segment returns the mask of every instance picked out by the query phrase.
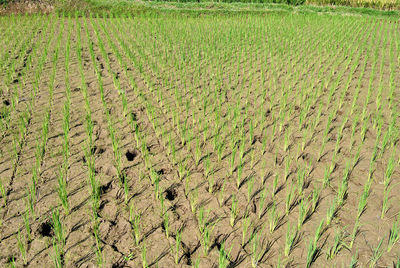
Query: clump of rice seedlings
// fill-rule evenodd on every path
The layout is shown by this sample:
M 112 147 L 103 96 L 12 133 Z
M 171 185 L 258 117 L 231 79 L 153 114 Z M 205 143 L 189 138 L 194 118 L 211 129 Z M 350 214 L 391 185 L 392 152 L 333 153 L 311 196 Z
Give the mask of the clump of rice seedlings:
M 265 186 L 261 192 L 260 191 L 260 196 L 258 202 L 258 218 L 261 219 L 262 215 L 263 215 L 266 203 L 267 191 L 266 187 Z
M 213 175 L 212 175 L 208 177 L 208 191 L 209 193 L 213 193 L 214 190 L 215 180 Z
M 279 213 L 277 209 L 277 206 L 275 201 L 273 201 L 273 203 L 270 209 L 269 210 L 268 221 L 269 219 L 269 229 L 270 233 L 273 233 L 276 229 L 278 225 L 280 217 Z
M 397 244 L 400 238 L 400 218 L 398 215 L 397 220 L 394 221 L 391 229 L 389 235 L 388 243 L 387 248 L 387 252 L 390 252 L 395 245 L 396 244 Z
M 312 239 L 310 239 L 308 245 L 307 249 L 306 262 L 306 268 L 311 267 L 311 266 L 315 261 L 317 258 L 319 254 L 319 249 L 315 244 Z
M 328 118 L 328 119 L 323 135 L 322 142 L 319 153 L 317 158 L 317 162 L 319 162 L 321 159 L 323 155 L 323 154 L 326 144 L 328 137 L 328 135 L 330 128 L 333 117 L 333 113 L 331 113 Z
M 192 213 L 195 213 L 197 207 L 198 197 L 198 191 L 199 190 L 195 189 L 191 191 L 190 200 L 189 198 L 190 202 L 190 205 Z
M 308 215 L 309 208 L 309 204 L 303 199 L 300 200 L 299 206 L 299 210 L 297 226 L 297 230 L 299 231 L 303 225 Z
M 294 228 L 290 226 L 290 223 L 288 223 L 288 225 L 285 237 L 286 237 L 285 242 L 284 254 L 287 258 L 294 248 L 297 236 L 298 236 L 298 231 Z
M 67 184 L 64 175 L 65 170 L 64 169 L 60 169 L 59 171 L 58 180 L 58 186 L 57 190 L 60 200 L 61 204 L 64 209 L 66 215 L 70 214 L 69 213 L 69 206 L 67 190 L 66 188 Z
M 242 244 L 241 242 L 242 247 L 244 247 L 247 234 L 250 227 L 252 223 L 251 224 L 251 219 L 247 211 L 246 212 L 243 218 L 242 227 Z
M 27 202 L 26 206 L 25 213 L 23 213 L 22 218 L 23 216 L 24 224 L 28 240 L 29 243 L 32 239 L 31 234 L 31 228 L 29 216 L 29 206 Z
M 163 218 L 163 225 L 165 232 L 167 238 L 169 238 L 169 218 L 168 211 L 164 213 Z
M 211 235 L 216 225 L 216 223 L 207 223 L 209 224 L 205 224 L 205 225 L 202 232 L 201 233 L 201 243 L 203 247 L 203 252 L 205 256 L 207 256 L 211 245 Z
M 319 240 L 321 237 L 324 231 L 325 225 L 325 221 L 323 218 L 320 222 L 320 223 L 317 228 L 314 235 L 314 241 L 313 239 L 314 246 L 316 249 Z
M 303 195 L 304 186 L 305 180 L 306 172 L 305 168 L 299 168 L 297 174 L 297 183 L 298 195 L 301 196 Z
M 265 183 L 265 181 L 267 173 L 267 161 L 266 157 L 263 157 L 261 161 L 261 175 L 260 173 L 261 184 L 264 185 Z
M 108 127 L 109 135 L 111 139 L 112 147 L 114 154 L 114 165 L 117 171 L 117 175 L 120 183 L 122 186 L 124 177 L 122 173 L 122 154 L 119 145 L 119 140 L 117 136 L 116 137 L 116 132 L 114 126 L 114 124 L 108 111 L 107 107 L 105 107 L 106 115 L 108 123 Z M 146 165 L 147 167 L 150 165 Z
M 95 241 L 95 251 L 97 266 L 102 268 L 104 260 L 102 249 L 101 242 L 99 234 L 99 222 L 97 214 L 94 211 L 92 214 L 92 222 L 93 220 L 92 226 L 93 230 L 93 234 Z
M 132 208 L 131 210 L 130 217 L 130 221 L 133 231 L 134 240 L 137 247 L 139 245 L 140 239 L 140 214 L 137 214 L 132 211 Z
M 364 184 L 364 189 L 360 197 L 360 199 L 358 205 L 357 218 L 360 218 L 361 216 L 364 212 L 366 210 L 371 184 L 370 182 L 366 182 L 365 186 Z
M 316 187 L 313 189 L 312 198 L 311 213 L 314 213 L 317 207 L 319 202 L 320 202 L 320 197 L 321 189 Z
M 285 130 L 284 143 L 284 147 L 283 149 L 285 153 L 288 150 L 290 141 L 291 130 L 290 127 Z
M 211 164 L 210 155 L 208 154 L 205 160 L 204 165 L 204 173 L 205 177 L 208 177 L 212 172 Z
M 57 242 L 56 238 L 53 238 L 53 245 L 54 255 L 52 255 L 53 262 L 55 267 L 58 268 L 59 268 L 63 267 L 63 263 L 62 254 L 60 251 L 60 247 L 58 243 Z
M 271 194 L 272 198 L 274 198 L 278 188 L 278 177 L 279 177 L 277 173 L 274 178 L 273 183 L 271 190 Z
M 229 175 L 232 175 L 234 171 L 235 167 L 235 159 L 237 148 L 237 146 L 233 146 L 231 154 L 230 165 L 230 171 Z
M 7 207 L 7 197 L 5 188 L 1 180 L 0 181 L 0 193 L 2 197 L 3 201 L 4 207 Z
M 379 242 L 377 246 L 373 251 L 373 253 L 371 257 L 369 267 L 375 267 L 377 263 L 382 256 L 384 252 L 381 248 L 384 238 L 382 238 Z
M 327 259 L 333 259 L 339 252 L 343 247 L 344 246 L 343 241 L 344 236 L 343 232 L 336 230 L 335 233 L 333 243 L 333 245 L 331 246 L 326 254 L 327 255 Z
M 251 175 L 250 178 L 249 180 L 248 178 L 247 187 L 247 200 L 249 204 L 253 196 L 253 190 L 255 182 L 255 177 Z
M 187 174 L 188 170 L 187 172 L 186 161 L 187 160 L 183 160 L 178 163 L 178 171 L 180 180 L 184 180 L 183 179 Z
M 233 227 L 235 224 L 238 212 L 238 201 L 236 197 L 237 196 L 233 194 L 232 197 L 231 211 L 230 222 L 231 227 Z
M 232 246 L 228 253 L 225 248 L 225 243 L 222 243 L 219 251 L 218 266 L 220 268 L 224 268 L 228 267 L 228 266 L 230 262 L 230 253 L 232 249 Z
M 251 264 L 254 268 L 259 266 L 259 263 L 262 257 L 263 252 L 262 250 L 262 246 L 260 240 L 261 234 L 260 234 L 257 232 L 255 232 L 252 236 L 251 244 L 252 242 L 251 249 Z
M 356 220 L 353 227 L 352 232 L 350 235 L 350 240 L 349 244 L 346 247 L 351 249 L 353 246 L 355 240 L 357 236 L 360 231 L 360 223 L 359 218 L 356 218 Z
M 295 199 L 295 195 L 296 187 L 292 185 L 294 184 L 292 182 L 289 189 L 289 187 L 286 187 L 286 191 L 285 206 L 285 212 L 286 216 L 288 216 L 292 207 L 293 203 L 293 202 Z
M 241 185 L 241 182 L 243 170 L 244 165 L 243 164 L 240 159 L 240 162 L 237 168 L 237 172 L 236 185 L 237 189 L 239 189 Z
M 141 246 L 140 248 L 141 252 L 142 266 L 143 268 L 147 268 L 148 267 L 147 260 L 147 252 L 146 245 L 145 241 L 143 241 Z
M 55 209 L 52 213 L 52 224 L 55 235 L 56 241 L 59 247 L 60 252 L 60 256 L 62 256 L 64 253 L 64 247 L 66 242 L 65 229 L 65 228 L 61 220 L 59 211 L 57 210 L 59 209 Z
M 220 207 L 223 205 L 225 198 L 225 190 L 226 180 L 223 180 L 222 185 L 219 192 L 218 196 L 218 200 Z
M 26 241 L 24 237 L 21 233 L 22 232 L 18 231 L 17 240 L 17 245 L 21 255 L 21 257 L 23 261 L 24 265 L 27 265 L 27 248 Z
M 129 192 L 128 179 L 126 175 L 124 174 L 123 178 L 123 182 L 124 196 L 124 201 L 127 206 L 129 199 Z
M 288 178 L 289 177 L 291 169 L 290 171 L 290 167 L 291 163 L 290 157 L 287 157 L 285 161 L 285 173 L 284 177 L 286 182 Z
M 381 218 L 383 219 L 385 215 L 389 208 L 389 196 L 391 188 L 390 189 L 391 179 L 396 165 L 395 162 L 394 155 L 393 153 L 391 157 L 389 160 L 384 177 L 384 181 L 383 182 L 384 186 L 384 190 L 382 206 Z
M 196 139 L 195 155 L 195 160 L 196 166 L 198 166 L 200 162 L 201 156 L 201 150 L 199 138 Z
M 176 235 L 175 240 L 176 238 L 175 249 L 175 264 L 178 264 L 179 262 L 179 253 L 181 245 L 182 237 L 182 229 L 178 229 Z
M 156 177 L 155 175 L 155 178 L 153 182 L 154 186 L 154 192 L 155 200 L 159 200 L 160 194 L 161 196 L 160 192 L 161 193 L 159 185 L 160 177 L 159 179 L 158 173 Z
M 204 206 L 201 206 L 198 211 L 198 224 L 200 233 L 202 233 L 203 232 L 207 222 L 208 218 L 209 211 L 207 212 L 207 216 L 206 216 L 204 208 Z
M 330 225 L 332 221 L 336 215 L 337 211 L 337 203 L 336 196 L 335 198 L 332 202 L 330 207 L 328 208 L 326 218 L 326 224 L 329 225 Z
M 356 268 L 358 263 L 358 252 L 357 252 L 352 256 L 351 261 L 349 267 L 350 268 Z

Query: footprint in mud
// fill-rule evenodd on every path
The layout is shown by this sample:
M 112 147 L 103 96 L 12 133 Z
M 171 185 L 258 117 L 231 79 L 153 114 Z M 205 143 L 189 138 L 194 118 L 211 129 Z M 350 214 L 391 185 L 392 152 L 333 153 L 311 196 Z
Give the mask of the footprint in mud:
M 42 223 L 38 226 L 36 233 L 41 237 L 50 237 L 54 236 L 54 231 L 52 227 L 52 224 L 48 221 L 46 221 Z
M 156 174 L 160 175 L 164 175 L 170 172 L 170 170 L 168 169 L 162 168 L 156 172 L 158 173 Z
M 136 150 L 130 150 L 128 149 L 125 155 L 128 161 L 130 162 L 132 161 L 137 157 L 138 153 Z
M 176 200 L 174 199 L 177 198 L 178 194 L 176 189 L 172 187 L 168 188 L 164 193 L 165 193 L 165 198 L 170 201 Z

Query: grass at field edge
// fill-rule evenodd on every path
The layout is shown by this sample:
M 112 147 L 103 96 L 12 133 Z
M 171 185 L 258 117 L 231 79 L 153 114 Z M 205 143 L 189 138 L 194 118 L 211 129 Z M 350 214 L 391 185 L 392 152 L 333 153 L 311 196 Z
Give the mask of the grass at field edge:
M 293 6 L 285 4 L 263 3 L 227 3 L 205 2 L 198 3 L 194 2 L 189 2 L 185 3 L 179 2 L 138 2 L 130 0 L 114 0 L 110 1 L 100 0 L 76 0 L 72 1 L 64 0 L 54 0 L 54 11 L 60 14 L 62 13 L 66 14 L 79 12 L 82 16 L 90 13 L 94 15 L 101 15 L 105 14 L 114 16 L 132 14 L 132 15 L 167 16 L 179 16 L 181 15 L 195 17 L 209 15 L 217 15 L 232 16 L 250 14 L 258 14 L 263 15 L 272 13 L 277 14 L 294 14 L 298 13 L 305 14 L 322 14 L 346 16 L 368 16 L 397 19 L 400 18 L 400 11 L 394 10 L 380 10 L 369 8 L 359 8 L 343 6 L 319 6 L 309 5 Z

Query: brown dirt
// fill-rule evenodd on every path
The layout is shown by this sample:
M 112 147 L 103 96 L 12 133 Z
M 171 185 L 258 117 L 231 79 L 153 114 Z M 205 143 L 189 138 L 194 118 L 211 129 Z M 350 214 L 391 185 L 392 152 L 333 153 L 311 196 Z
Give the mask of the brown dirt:
M 302 198 L 308 200 L 314 188 L 322 188 L 325 167 L 330 165 L 339 128 L 343 119 L 350 110 L 356 90 L 360 89 L 356 104 L 357 113 L 361 113 L 371 80 L 373 88 L 383 86 L 383 134 L 390 123 L 391 112 L 399 108 L 399 94 L 395 91 L 394 106 L 389 110 L 387 100 L 391 69 L 389 53 L 392 42 L 395 60 L 400 54 L 398 45 L 399 25 L 373 19 L 324 17 L 311 19 L 302 15 L 291 17 L 244 18 L 151 19 L 144 18 L 126 19 L 86 19 L 89 38 L 83 26 L 84 19 L 72 20 L 69 82 L 71 90 L 70 128 L 69 139 L 70 150 L 67 191 L 71 212 L 67 215 L 63 212 L 57 192 L 57 177 L 63 158 L 63 108 L 66 100 L 65 55 L 67 32 L 62 32 L 60 43 L 56 39 L 62 25 L 68 28 L 68 20 L 50 16 L 50 26 L 30 39 L 18 36 L 29 48 L 37 44 L 36 56 L 43 55 L 43 47 L 49 46 L 42 72 L 36 57 L 25 74 L 24 58 L 28 58 L 29 50 L 9 52 L 24 80 L 7 82 L 5 68 L 0 68 L 1 87 L 6 89 L 1 96 L 3 108 L 12 97 L 12 92 L 19 88 L 21 100 L 11 114 L 11 123 L 1 136 L 0 178 L 7 191 L 7 206 L 1 206 L 0 253 L 0 266 L 5 266 L 14 257 L 18 267 L 23 264 L 16 241 L 18 232 L 26 235 L 23 219 L 34 164 L 37 141 L 42 138 L 42 124 L 46 113 L 50 111 L 50 125 L 45 154 L 41 163 L 34 218 L 31 214 L 32 241 L 27 243 L 27 261 L 29 267 L 47 267 L 52 265 L 54 231 L 50 220 L 53 209 L 59 207 L 66 232 L 65 267 L 93 267 L 97 265 L 87 167 L 84 151 L 86 136 L 85 106 L 77 52 L 77 30 L 81 34 L 83 71 L 89 95 L 91 114 L 94 125 L 94 149 L 96 176 L 100 180 L 99 235 L 105 267 L 142 267 L 141 247 L 146 246 L 148 265 L 152 267 L 189 267 L 200 261 L 200 267 L 218 267 L 219 250 L 223 242 L 230 253 L 230 267 L 251 267 L 253 241 L 247 236 L 242 247 L 242 230 L 245 213 L 250 215 L 253 229 L 261 234 L 258 248 L 261 258 L 258 267 L 276 267 L 279 259 L 285 267 L 305 267 L 308 243 L 333 201 L 339 187 L 347 161 L 351 161 L 362 143 L 359 162 L 351 170 L 346 201 L 338 210 L 331 224 L 326 226 L 319 241 L 314 267 L 348 266 L 352 257 L 357 255 L 360 267 L 369 265 L 374 250 L 383 237 L 383 254 L 375 267 L 390 267 L 400 254 L 400 247 L 397 243 L 390 253 L 386 251 L 387 237 L 400 207 L 398 180 L 400 175 L 398 167 L 394 170 L 389 209 L 384 218 L 380 218 L 383 196 L 382 180 L 393 149 L 386 149 L 377 159 L 367 209 L 362 215 L 360 231 L 351 249 L 342 248 L 332 261 L 326 255 L 333 243 L 336 230 L 343 230 L 347 244 L 355 221 L 359 199 L 367 179 L 370 160 L 377 134 L 372 126 L 375 113 L 377 91 L 373 91 L 366 110 L 370 115 L 365 142 L 360 139 L 361 123 L 356 126 L 354 145 L 350 148 L 353 114 L 345 125 L 329 187 L 323 188 L 316 211 L 310 213 L 299 232 L 296 245 L 288 257 L 284 257 L 285 235 L 289 224 L 297 225 L 300 195 L 293 200 L 289 216 L 285 215 L 285 198 L 290 185 L 297 183 L 297 173 L 303 168 L 307 170 Z M 150 178 L 151 174 L 145 164 L 142 148 L 137 146 L 128 116 L 124 117 L 122 104 L 115 80 L 126 93 L 128 112 L 134 114 L 148 151 L 152 170 L 157 172 L 169 217 L 169 237 L 166 236 L 159 200 L 155 198 L 155 187 Z M 231 154 L 230 144 L 233 133 L 231 114 L 237 103 L 240 117 L 246 115 L 243 130 L 248 140 L 250 136 L 250 119 L 254 122 L 254 140 L 245 144 L 243 178 L 238 190 L 236 184 L 239 160 L 238 149 L 233 175 L 229 175 Z M 103 84 L 105 101 L 116 130 L 129 192 L 128 205 L 124 199 L 124 190 L 119 184 L 105 110 L 101 98 L 95 64 L 99 69 Z M 19 134 L 18 123 L 35 86 L 34 74 L 37 70 L 39 75 L 38 90 L 25 135 L 15 161 L 12 140 Z M 305 103 L 313 94 L 317 94 L 306 117 L 305 128 L 315 120 L 320 101 L 323 105 L 321 119 L 307 140 L 304 151 L 299 152 L 304 128 L 298 130 L 298 120 Z M 204 255 L 198 218 L 201 207 L 205 209 L 209 224 L 214 224 L 209 251 Z M 216 121 L 213 109 L 220 109 L 222 130 L 221 139 L 226 146 L 219 161 L 213 145 Z M 323 156 L 317 160 L 329 115 L 337 106 L 343 92 L 345 101 L 332 122 Z M 279 116 L 280 106 L 284 101 L 282 87 L 288 91 L 286 108 L 292 112 L 272 138 L 274 119 Z M 177 161 L 184 160 L 190 172 L 189 181 L 179 179 L 179 168 L 169 151 L 170 136 L 175 145 Z M 140 246 L 135 245 L 129 211 L 131 204 L 140 216 Z M 172 110 L 176 108 L 181 125 L 187 120 L 192 140 L 183 145 Z M 280 216 L 275 232 L 269 232 L 269 217 L 274 201 Z M 58 46 L 61 52 L 57 62 L 53 97 L 49 93 L 54 54 Z M 229 225 L 233 194 L 237 199 L 239 212 L 234 226 Z M 175 264 L 176 233 L 182 229 L 182 244 L 179 254 L 179 263 Z M 205 174 L 207 154 L 215 171 L 207 179 Z M 265 209 L 260 212 L 259 199 L 264 188 L 267 192 Z M 197 137 L 201 144 L 201 162 L 195 165 Z M 288 129 L 292 130 L 288 150 L 283 149 L 285 133 Z M 204 144 L 203 124 L 207 119 L 211 128 Z M 278 187 L 273 198 L 271 191 L 274 177 L 278 175 Z M 248 201 L 248 189 L 251 177 L 255 178 L 254 189 Z M 22 30 L 32 27 L 25 18 L 18 22 Z M 209 178 L 215 179 L 215 190 L 207 191 Z M 106 55 L 102 53 L 95 29 L 104 44 Z M 289 177 L 284 180 L 285 166 L 290 159 Z M 304 28 L 292 29 L 290 23 L 300 23 Z M 267 137 L 266 153 L 262 154 L 262 142 Z M 182 96 L 182 104 L 176 99 L 175 88 Z M 262 102 L 263 88 L 267 88 L 266 102 Z M 207 111 L 202 110 L 204 98 L 208 100 Z M 394 76 L 394 85 L 400 85 L 399 76 Z M 89 41 L 93 44 L 94 60 L 91 56 Z M 374 51 L 378 59 L 374 74 Z M 399 151 L 394 145 L 394 152 L 398 161 Z M 394 63 L 394 72 L 400 71 L 399 65 Z M 331 88 L 335 89 L 329 102 L 328 97 Z M 265 116 L 265 123 L 260 123 L 259 116 Z M 6 52 L 0 52 L 0 58 L 6 58 Z M 39 21 L 40 30 L 46 22 Z M 303 87 L 304 96 L 297 93 Z M 379 38 L 386 32 L 388 38 Z M 114 49 L 122 55 L 120 60 Z M 355 69 L 351 64 L 358 61 Z M 193 199 L 196 203 L 192 212 Z
M 51 2 L 44 0 L 14 0 L 7 4 L 8 5 L 0 6 L 0 15 L 13 14 L 33 14 L 37 13 L 46 14 L 51 13 L 54 9 L 54 7 Z

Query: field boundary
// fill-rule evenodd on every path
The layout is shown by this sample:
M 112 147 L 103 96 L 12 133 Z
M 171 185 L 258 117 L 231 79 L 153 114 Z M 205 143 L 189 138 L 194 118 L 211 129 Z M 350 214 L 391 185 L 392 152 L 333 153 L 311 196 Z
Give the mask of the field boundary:
M 302 5 L 296 6 L 284 4 L 272 3 L 241 3 L 237 2 L 233 3 L 199 2 L 188 2 L 184 3 L 180 2 L 151 2 L 125 1 L 84 0 L 70 1 L 67 0 L 63 1 L 57 1 L 52 5 L 34 4 L 29 6 L 29 8 L 24 8 L 22 3 L 16 3 L 1 7 L 0 4 L 0 15 L 4 15 L 12 13 L 46 13 L 55 12 L 61 14 L 74 14 L 78 12 L 82 15 L 94 14 L 99 15 L 107 14 L 116 16 L 129 14 L 136 15 L 162 15 L 173 16 L 180 15 L 196 17 L 208 15 L 231 16 L 251 14 L 257 14 L 261 15 L 270 14 L 306 14 L 350 16 L 366 16 L 396 18 L 400 18 L 400 11 L 396 10 L 381 10 L 369 8 L 342 6 L 332 6 Z

